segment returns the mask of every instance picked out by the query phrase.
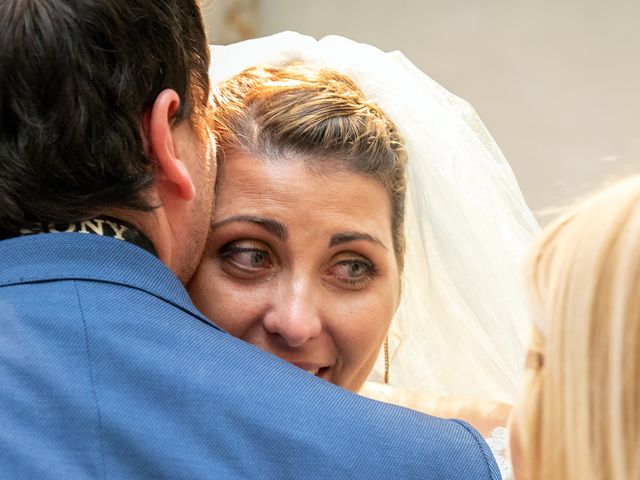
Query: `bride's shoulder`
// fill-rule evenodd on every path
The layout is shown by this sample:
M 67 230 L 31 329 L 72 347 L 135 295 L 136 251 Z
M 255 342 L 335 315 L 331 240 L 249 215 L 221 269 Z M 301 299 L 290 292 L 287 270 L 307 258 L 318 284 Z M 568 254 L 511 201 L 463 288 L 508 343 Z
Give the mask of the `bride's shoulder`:
M 488 438 L 497 428 L 506 426 L 512 409 L 511 405 L 495 401 L 446 396 L 436 396 L 420 391 L 399 388 L 373 382 L 366 382 L 359 393 L 369 398 L 410 408 L 434 416 L 445 418 L 454 418 L 464 420 L 473 426 L 483 437 Z

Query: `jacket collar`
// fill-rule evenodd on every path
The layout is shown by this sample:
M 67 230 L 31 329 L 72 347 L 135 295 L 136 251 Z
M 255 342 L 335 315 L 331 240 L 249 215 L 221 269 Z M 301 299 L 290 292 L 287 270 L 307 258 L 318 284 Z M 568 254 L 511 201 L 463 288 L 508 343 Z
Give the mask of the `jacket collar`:
M 119 284 L 142 290 L 165 300 L 197 317 L 201 320 L 211 324 L 193 305 L 184 286 L 170 269 L 154 256 L 138 246 L 112 238 L 80 233 L 46 233 L 24 236 L 0 241 L 0 286 L 29 283 L 64 280 L 84 280 Z

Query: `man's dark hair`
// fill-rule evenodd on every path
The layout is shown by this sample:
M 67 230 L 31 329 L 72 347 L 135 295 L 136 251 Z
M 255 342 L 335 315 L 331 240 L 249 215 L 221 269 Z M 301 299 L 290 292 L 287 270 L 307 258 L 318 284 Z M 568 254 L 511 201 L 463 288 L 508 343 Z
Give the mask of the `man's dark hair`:
M 181 107 L 173 122 L 190 120 L 206 111 L 209 92 L 209 53 L 198 0 L 1 0 L 0 5 L 0 229 L 5 231 L 36 222 L 71 222 L 88 218 L 108 208 L 118 207 L 150 210 L 145 194 L 155 178 L 156 169 L 153 160 L 145 157 L 141 132 L 141 118 L 164 88 L 174 89 L 181 98 Z

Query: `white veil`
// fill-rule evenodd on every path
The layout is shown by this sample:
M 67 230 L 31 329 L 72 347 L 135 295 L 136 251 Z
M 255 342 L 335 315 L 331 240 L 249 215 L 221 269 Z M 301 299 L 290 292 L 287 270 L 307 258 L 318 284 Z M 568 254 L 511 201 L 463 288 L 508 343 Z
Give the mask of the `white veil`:
M 212 47 L 211 77 L 214 85 L 253 65 L 280 65 L 293 61 L 305 61 L 337 70 L 353 79 L 369 99 L 379 105 L 397 126 L 405 139 L 409 157 L 409 186 L 406 224 L 407 250 L 403 280 L 403 298 L 389 333 L 391 362 L 390 383 L 400 387 L 420 390 L 428 393 L 490 399 L 514 402 L 523 361 L 523 346 L 528 330 L 526 304 L 520 286 L 520 257 L 539 227 L 525 203 L 511 169 L 492 138 L 470 105 L 447 91 L 418 69 L 399 52 L 385 53 L 374 47 L 333 35 L 319 40 L 290 31 L 271 36 L 230 45 Z M 370 379 L 380 381 L 384 367 L 380 357 Z

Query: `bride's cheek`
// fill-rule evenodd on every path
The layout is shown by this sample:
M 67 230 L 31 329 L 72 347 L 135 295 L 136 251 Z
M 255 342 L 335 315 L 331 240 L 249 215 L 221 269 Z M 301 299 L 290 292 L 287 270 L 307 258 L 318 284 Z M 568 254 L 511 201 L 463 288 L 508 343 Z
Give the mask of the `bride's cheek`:
M 357 370 L 372 362 L 371 358 L 375 359 L 378 350 L 383 341 L 393 314 L 393 309 L 376 300 L 375 295 L 354 295 L 347 305 L 343 305 L 342 320 L 339 326 L 341 349 L 352 368 Z
M 236 337 L 242 337 L 252 321 L 256 316 L 256 312 L 260 304 L 257 300 L 258 296 L 252 286 L 240 284 L 220 269 L 219 265 L 211 264 L 207 274 L 200 275 L 191 286 L 190 291 L 196 307 L 216 325 Z
M 243 338 L 248 330 L 255 326 L 261 321 L 269 296 L 268 285 L 262 284 L 245 284 L 239 283 L 224 274 L 215 279 L 214 285 L 209 293 L 209 301 L 215 305 L 213 322 L 235 337 Z

